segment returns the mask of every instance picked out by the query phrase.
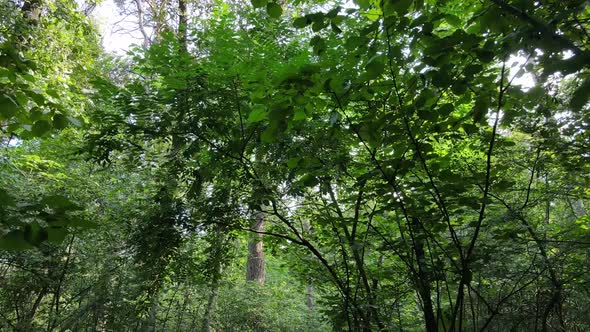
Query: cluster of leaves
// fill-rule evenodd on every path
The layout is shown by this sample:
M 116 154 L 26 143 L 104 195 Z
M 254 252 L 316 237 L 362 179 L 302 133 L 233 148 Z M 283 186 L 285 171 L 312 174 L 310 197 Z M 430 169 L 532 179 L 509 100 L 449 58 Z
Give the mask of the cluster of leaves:
M 31 193 L 16 188 L 24 183 L 14 178 L 26 178 L 25 174 L 30 172 L 50 178 L 50 173 L 61 166 L 40 156 L 22 149 L 18 151 L 28 156 L 26 160 L 14 160 L 15 152 L 13 146 L 18 146 L 22 140 L 47 137 L 68 127 L 81 127 L 83 111 L 93 103 L 85 96 L 99 52 L 97 33 L 87 18 L 69 1 L 51 1 L 47 3 L 46 10 L 41 16 L 40 2 L 26 2 L 19 8 L 15 2 L 9 1 L 1 4 L 3 14 L 0 18 L 0 74 L 0 136 L 3 152 L 2 164 L 4 177 L 0 189 L 0 202 L 2 237 L 0 241 L 4 249 L 20 249 L 38 245 L 46 240 L 60 242 L 66 237 L 66 228 L 81 226 L 81 219 L 73 214 L 81 208 L 65 195 L 48 192 Z
M 29 261 L 18 252 L 8 253 L 4 262 L 10 287 L 0 294 L 3 303 L 24 302 L 13 311 L 0 311 L 10 328 L 93 329 L 194 330 L 203 322 L 204 330 L 326 330 L 328 317 L 332 329 L 354 331 L 423 329 L 428 331 L 483 330 L 582 330 L 590 328 L 588 298 L 589 193 L 588 134 L 588 26 L 590 11 L 586 1 L 513 1 L 357 0 L 354 4 L 252 1 L 252 6 L 220 2 L 208 16 L 158 35 L 153 43 L 132 49 L 126 62 L 95 63 L 96 35 L 81 15 L 65 2 L 53 1 L 46 9 L 55 15 L 35 21 L 17 13 L 2 18 L 3 39 L 0 126 L 19 141 L 4 138 L 0 207 L 3 249 L 37 248 Z M 264 243 L 268 256 L 268 284 L 264 289 L 243 282 L 244 252 L 254 214 L 265 218 Z M 97 229 L 73 232 L 68 244 L 58 245 L 75 227 L 88 225 L 92 219 Z M 89 162 L 58 153 L 80 146 Z M 56 52 L 55 40 L 69 44 L 67 59 Z M 79 117 L 89 119 L 87 128 L 67 128 Z M 529 88 L 515 84 L 524 74 L 533 82 Z M 98 161 L 103 173 L 92 173 Z
M 97 33 L 84 15 L 76 10 L 72 3 L 67 1 L 48 2 L 47 12 L 41 17 L 36 17 L 35 10 L 30 8 L 31 12 L 19 9 L 14 2 L 9 1 L 2 4 L 3 15 L 0 22 L 2 33 L 0 52 L 0 71 L 3 77 L 0 83 L 1 105 L 0 119 L 3 125 L 3 134 L 17 134 L 22 138 L 41 137 L 50 133 L 54 129 L 60 130 L 68 126 L 81 124 L 78 118 L 88 104 L 88 100 L 84 94 L 88 87 L 88 71 L 92 71 L 99 49 L 97 45 Z M 49 38 L 37 38 L 40 34 Z

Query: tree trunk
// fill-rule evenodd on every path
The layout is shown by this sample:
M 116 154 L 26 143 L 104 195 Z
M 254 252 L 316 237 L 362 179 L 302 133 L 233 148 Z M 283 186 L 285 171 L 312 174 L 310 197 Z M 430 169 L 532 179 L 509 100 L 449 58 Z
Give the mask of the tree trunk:
M 412 219 L 412 223 L 411 227 L 413 232 L 413 247 L 416 257 L 418 272 L 416 283 L 417 290 L 422 302 L 422 307 L 425 323 L 426 331 L 431 332 L 435 332 L 438 330 L 437 325 L 437 320 L 433 309 L 433 305 L 431 297 L 431 285 L 430 278 L 426 264 L 426 256 L 423 241 L 421 237 L 421 229 L 418 220 Z
M 16 331 L 30 331 L 33 326 L 33 322 L 37 311 L 44 297 L 46 296 L 48 288 L 46 285 L 39 293 L 29 313 L 23 317 L 23 320 L 17 322 Z
M 146 30 L 145 31 L 144 15 L 141 0 L 135 0 L 136 8 L 137 10 L 138 28 L 142 35 L 143 39 L 143 44 L 144 48 L 148 48 L 150 43 L 150 38 Z
M 184 294 L 184 298 L 181 310 L 177 312 L 176 318 L 177 322 L 176 327 L 176 331 L 180 331 L 181 329 L 185 311 L 186 311 L 188 303 L 189 303 L 190 295 L 189 290 L 185 290 Z
M 265 282 L 265 260 L 263 247 L 262 234 L 252 234 L 249 243 L 249 249 L 247 262 L 246 281 L 256 281 L 261 286 L 263 286 Z M 253 232 L 261 232 L 264 230 L 265 220 L 264 216 L 260 211 L 256 215 L 252 228 Z
M 313 286 L 310 284 L 308 284 L 306 288 L 306 305 L 311 311 L 314 307 L 313 294 Z
M 158 303 L 158 294 L 154 294 L 151 301 L 152 301 L 147 323 L 147 331 L 157 331 L 157 313 L 159 308 Z
M 211 285 L 211 292 L 209 295 L 206 311 L 204 316 L 203 327 L 204 332 L 211 332 L 211 322 L 219 292 L 219 278 L 215 278 Z
M 179 0 L 178 3 L 179 18 L 178 33 L 178 38 L 183 51 L 186 52 L 187 50 L 187 9 L 186 0 Z

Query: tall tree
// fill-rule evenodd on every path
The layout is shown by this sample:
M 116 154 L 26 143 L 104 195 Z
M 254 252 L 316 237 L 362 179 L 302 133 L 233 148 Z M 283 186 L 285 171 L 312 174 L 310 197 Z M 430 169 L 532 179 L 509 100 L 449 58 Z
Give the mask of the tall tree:
M 253 233 L 250 237 L 248 245 L 248 254 L 246 272 L 246 281 L 255 281 L 261 286 L 263 286 L 265 282 L 265 260 L 262 236 L 265 228 L 265 218 L 262 212 L 257 212 L 252 223 L 251 229 Z

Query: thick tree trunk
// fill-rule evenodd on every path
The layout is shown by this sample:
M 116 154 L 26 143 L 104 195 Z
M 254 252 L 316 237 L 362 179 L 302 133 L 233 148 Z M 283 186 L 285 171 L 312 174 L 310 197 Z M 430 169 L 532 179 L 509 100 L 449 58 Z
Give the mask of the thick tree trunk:
M 262 234 L 258 234 L 255 232 L 263 232 L 265 223 L 264 215 L 260 211 L 256 215 L 252 228 L 255 233 L 251 235 L 249 243 L 249 249 L 247 262 L 246 281 L 256 281 L 261 286 L 263 286 L 265 282 L 265 260 L 263 247 Z

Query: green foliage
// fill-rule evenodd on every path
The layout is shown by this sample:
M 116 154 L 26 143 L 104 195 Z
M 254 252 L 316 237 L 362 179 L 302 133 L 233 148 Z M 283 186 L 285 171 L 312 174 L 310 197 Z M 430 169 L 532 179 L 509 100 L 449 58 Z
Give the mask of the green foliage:
M 275 18 L 280 18 L 281 15 L 283 11 L 280 5 L 281 4 L 279 4 L 275 2 L 271 2 L 267 4 L 267 12 L 270 17 Z
M 70 1 L 2 3 L 0 62 L 0 252 L 3 288 L 0 292 L 1 330 L 198 330 L 235 331 L 415 330 L 438 331 L 486 330 L 588 330 L 588 302 L 589 176 L 588 59 L 587 34 L 590 12 L 586 1 L 472 1 L 370 0 L 347 3 L 251 1 L 252 7 L 217 1 L 214 10 L 190 22 L 186 36 L 171 20 L 147 14 L 160 29 L 149 46 L 134 48 L 122 59 L 101 55 L 95 29 Z M 262 243 L 266 256 L 266 284 L 262 287 L 243 281 L 248 246 Z M 265 222 L 264 235 L 252 236 L 252 223 L 262 217 Z M 44 5 L 42 20 L 35 20 L 27 6 Z M 517 85 L 521 77 L 530 77 L 531 88 Z M 168 13 L 180 10 L 166 2 Z
M 80 123 L 76 118 L 82 115 L 82 110 L 88 106 L 85 91 L 89 89 L 88 77 L 98 54 L 98 39 L 95 30 L 83 14 L 75 10 L 70 1 L 55 1 L 48 7 L 48 11 L 40 22 L 32 22 L 26 19 L 27 13 L 22 13 L 13 2 L 4 3 L 2 11 L 10 14 L 4 16 L 0 22 L 5 37 L 0 41 L 0 70 L 2 77 L 0 84 L 0 104 L 4 133 L 15 133 L 24 138 L 41 137 L 53 129 L 62 129 L 67 126 Z M 51 36 L 48 38 L 37 38 L 37 36 Z
M 305 297 L 301 291 L 302 287 L 296 288 L 284 282 L 263 288 L 250 285 L 241 285 L 224 291 L 220 294 L 218 314 L 219 324 L 215 327 L 220 330 L 263 331 L 328 331 L 329 327 L 322 321 L 323 317 L 305 306 Z

